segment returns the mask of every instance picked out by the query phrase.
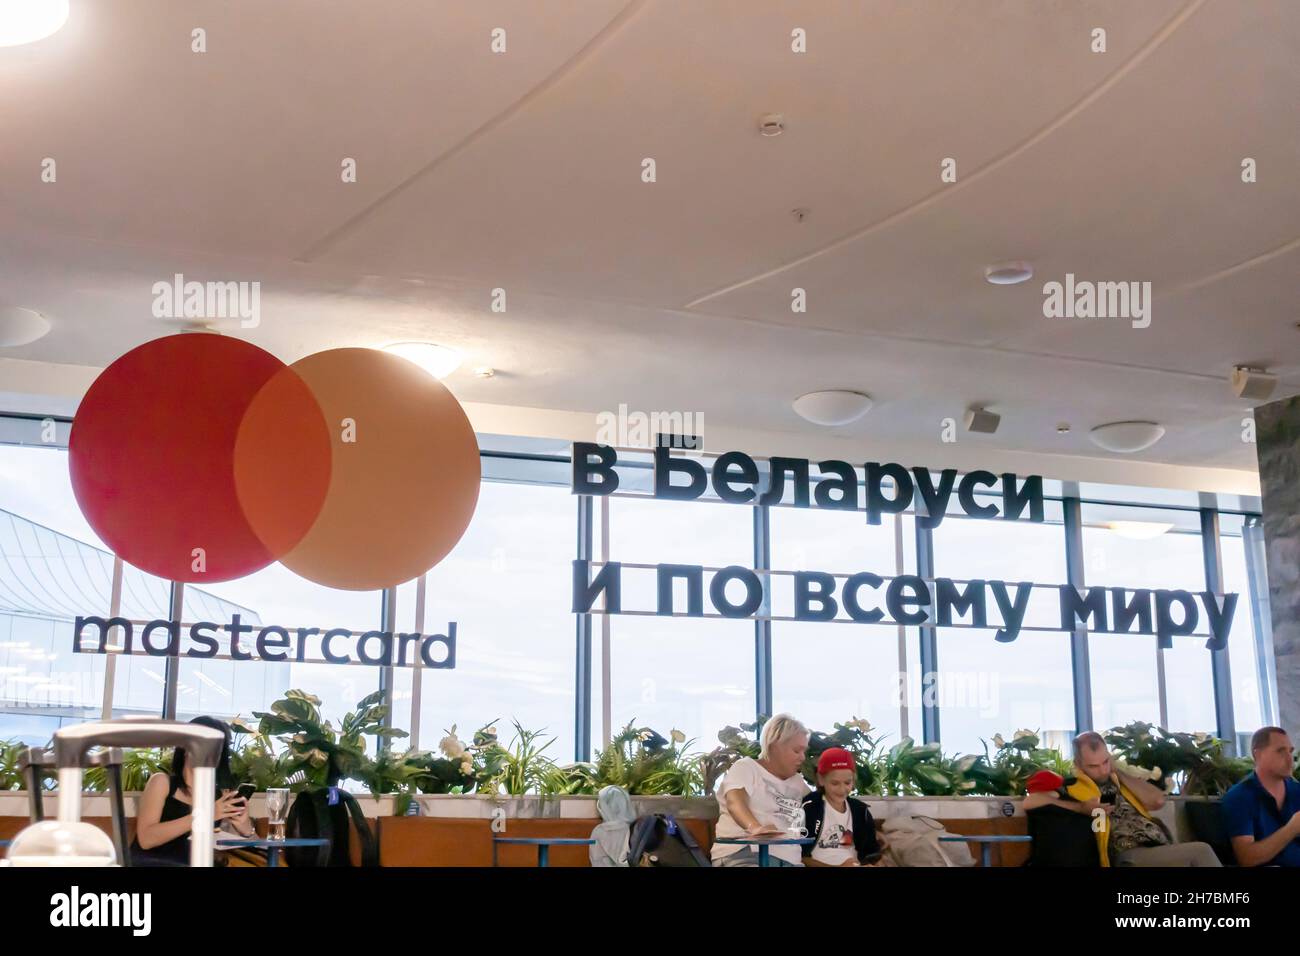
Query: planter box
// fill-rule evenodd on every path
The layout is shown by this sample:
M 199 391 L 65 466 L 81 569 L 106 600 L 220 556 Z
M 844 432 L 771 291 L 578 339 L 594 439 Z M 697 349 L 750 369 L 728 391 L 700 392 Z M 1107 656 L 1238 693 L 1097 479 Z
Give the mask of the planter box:
M 599 820 L 595 796 L 417 795 L 420 816 L 393 816 L 394 797 L 356 795 L 366 817 L 375 818 L 383 866 L 491 866 L 493 836 L 554 837 L 588 837 Z M 877 823 L 894 817 L 925 816 L 940 820 L 952 833 L 965 835 L 1022 834 L 1028 832 L 1020 798 L 977 796 L 953 797 L 873 797 L 866 800 Z M 713 797 L 633 797 L 636 814 L 667 813 L 682 821 L 708 851 L 719 806 Z M 0 839 L 10 838 L 27 824 L 28 805 L 25 791 L 0 792 Z M 1186 803 L 1215 804 L 1219 798 L 1171 797 L 1157 814 L 1181 842 L 1195 839 L 1186 820 Z M 83 818 L 107 830 L 111 811 L 105 794 L 83 794 Z M 499 866 L 536 866 L 536 850 L 532 846 L 499 846 Z M 587 866 L 587 847 L 553 847 L 550 858 L 552 866 Z M 994 865 L 1014 866 L 1023 864 L 1030 854 L 1027 845 L 1017 844 L 995 848 Z M 252 798 L 253 816 L 265 818 L 264 794 Z M 44 794 L 47 817 L 57 815 L 56 794 Z M 128 816 L 134 816 L 139 793 L 130 793 L 126 799 Z

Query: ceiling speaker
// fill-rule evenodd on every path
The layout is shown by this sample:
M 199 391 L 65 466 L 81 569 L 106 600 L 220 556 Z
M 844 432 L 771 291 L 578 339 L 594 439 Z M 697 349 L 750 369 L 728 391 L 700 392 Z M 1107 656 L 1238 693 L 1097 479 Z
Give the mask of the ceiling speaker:
M 965 422 L 966 430 L 970 432 L 991 434 L 996 432 L 1000 424 L 1000 416 L 981 407 L 972 407 L 966 411 Z
M 1276 377 L 1268 374 L 1264 370 L 1239 366 L 1233 369 L 1230 380 L 1233 390 L 1239 398 L 1252 401 L 1260 401 L 1268 398 L 1275 389 L 1277 381 Z

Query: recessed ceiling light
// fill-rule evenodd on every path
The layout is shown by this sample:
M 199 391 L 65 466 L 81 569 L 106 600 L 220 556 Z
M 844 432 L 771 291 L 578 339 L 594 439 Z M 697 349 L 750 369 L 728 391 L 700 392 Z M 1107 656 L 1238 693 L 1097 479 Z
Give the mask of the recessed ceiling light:
M 1107 528 L 1122 537 L 1134 540 L 1149 540 L 1161 536 L 1173 528 L 1172 523 L 1125 520 L 1117 520 L 1105 523 Z
M 69 14 L 69 0 L 5 0 L 0 6 L 0 47 L 15 46 L 36 42 L 57 32 L 67 21 Z
M 495 368 L 484 366 L 473 368 L 473 374 L 477 377 L 483 379 L 489 379 L 495 376 Z
M 846 390 L 824 390 L 805 394 L 793 402 L 793 408 L 801 417 L 815 424 L 826 426 L 835 426 L 847 424 L 860 418 L 871 408 L 872 402 L 870 397 L 862 393 Z
M 1062 434 L 1068 434 L 1071 430 L 1071 426 L 1067 423 L 1059 423 L 1056 427 L 1057 433 Z
M 383 350 L 413 362 L 437 379 L 443 379 L 458 368 L 462 360 L 462 356 L 457 350 L 433 343 L 411 342 L 400 342 L 385 346 Z
M 1146 421 L 1127 421 L 1104 424 L 1092 429 L 1089 436 L 1093 443 L 1106 450 L 1119 453 L 1132 453 L 1144 450 L 1155 444 L 1165 433 L 1165 428 L 1157 423 Z
M 1018 260 L 991 265 L 986 268 L 984 273 L 987 281 L 992 284 L 999 285 L 1012 285 L 1022 283 L 1031 278 L 1033 274 L 1033 268 L 1031 264 L 1025 261 Z
M 758 127 L 760 134 L 766 137 L 772 137 L 779 136 L 784 130 L 784 123 L 782 114 L 772 113 L 760 117 Z
M 50 324 L 44 316 L 34 310 L 17 307 L 2 307 L 0 311 L 0 347 L 8 348 L 26 345 L 41 338 L 50 331 Z

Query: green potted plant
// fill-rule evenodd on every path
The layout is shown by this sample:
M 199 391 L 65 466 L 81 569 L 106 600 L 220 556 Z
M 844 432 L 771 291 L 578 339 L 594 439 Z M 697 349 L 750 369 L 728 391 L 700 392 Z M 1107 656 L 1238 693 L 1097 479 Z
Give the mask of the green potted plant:
M 381 703 L 384 694 L 380 690 L 358 702 L 356 710 L 345 715 L 338 731 L 320 716 L 319 699 L 300 690 L 290 690 L 266 712 L 253 712 L 259 721 L 256 733 L 265 739 L 275 738 L 288 750 L 284 764 L 291 789 L 298 793 L 287 818 L 287 831 L 304 836 L 319 835 L 330 840 L 330 865 L 349 865 L 349 817 L 360 839 L 362 865 L 378 865 L 377 841 L 355 797 L 338 786 L 345 779 L 356 779 L 366 766 L 365 739 L 368 735 L 386 739 L 407 737 L 407 732 L 385 726 L 388 708 Z M 291 855 L 290 863 L 309 864 L 311 854 Z
M 966 789 L 968 793 L 1001 796 L 1021 796 L 1025 794 L 1026 781 L 1039 770 L 1050 770 L 1064 777 L 1070 775 L 1072 764 L 1055 749 L 1041 748 L 1038 732 L 1018 729 L 1009 740 L 1004 740 L 1000 734 L 993 736 L 994 751 L 990 752 L 987 740 L 983 742 L 985 752 L 981 755 L 968 755 L 961 760 L 962 772 L 974 785 Z

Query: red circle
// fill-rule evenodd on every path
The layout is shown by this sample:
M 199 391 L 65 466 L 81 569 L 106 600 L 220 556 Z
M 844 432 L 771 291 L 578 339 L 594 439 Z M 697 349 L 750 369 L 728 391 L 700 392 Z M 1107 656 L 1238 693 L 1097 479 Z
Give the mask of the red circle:
M 141 345 L 117 359 L 91 385 L 76 414 L 69 441 L 71 483 L 80 508 L 97 535 L 125 561 L 153 575 L 182 582 L 214 582 L 244 577 L 279 558 L 250 526 L 236 491 L 233 451 L 241 423 L 257 392 L 288 368 L 268 352 L 240 340 L 204 333 L 170 335 Z M 330 471 L 330 447 L 319 407 L 306 386 L 283 390 L 292 403 L 280 420 L 300 423 L 303 434 L 319 437 L 297 443 L 299 481 L 289 476 L 282 486 L 298 500 L 294 510 L 305 534 L 319 510 Z M 283 547 L 282 534 L 274 546 Z M 302 483 L 304 473 L 314 480 Z

